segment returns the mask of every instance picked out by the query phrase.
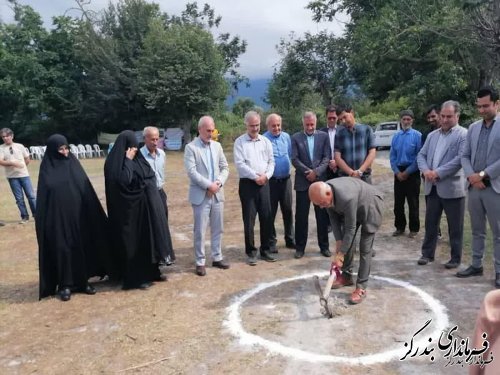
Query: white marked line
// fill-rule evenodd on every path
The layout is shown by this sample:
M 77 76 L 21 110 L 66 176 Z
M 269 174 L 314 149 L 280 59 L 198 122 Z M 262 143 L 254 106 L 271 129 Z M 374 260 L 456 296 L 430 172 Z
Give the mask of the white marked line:
M 278 342 L 268 340 L 260 336 L 247 332 L 243 327 L 240 314 L 242 304 L 264 290 L 289 282 L 304 279 L 311 278 L 316 275 L 320 277 L 328 275 L 328 272 L 316 272 L 260 284 L 235 299 L 233 303 L 227 308 L 227 318 L 224 322 L 224 326 L 226 326 L 233 335 L 239 339 L 239 343 L 246 346 L 259 346 L 264 348 L 274 354 L 278 354 L 295 359 L 315 363 L 321 362 L 338 363 L 357 365 L 367 365 L 388 362 L 394 359 L 403 357 L 408 349 L 402 348 L 356 357 L 349 357 L 320 354 L 286 346 Z M 440 302 L 423 290 L 412 285 L 410 283 L 390 278 L 377 276 L 372 276 L 374 279 L 387 282 L 407 289 L 417 294 L 429 307 L 435 316 L 436 327 L 433 332 L 413 344 L 416 347 L 428 345 L 427 339 L 430 337 L 437 339 L 443 330 L 448 327 L 449 321 L 445 308 Z

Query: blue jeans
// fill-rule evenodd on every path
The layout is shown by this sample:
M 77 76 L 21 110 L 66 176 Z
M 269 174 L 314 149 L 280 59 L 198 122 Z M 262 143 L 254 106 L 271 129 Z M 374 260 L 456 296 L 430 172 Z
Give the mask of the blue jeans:
M 24 199 L 23 190 L 28 200 L 33 217 L 35 216 L 36 208 L 36 199 L 34 191 L 29 177 L 22 177 L 18 178 L 8 178 L 11 189 L 14 196 L 21 215 L 21 219 L 29 219 L 29 215 L 26 207 Z

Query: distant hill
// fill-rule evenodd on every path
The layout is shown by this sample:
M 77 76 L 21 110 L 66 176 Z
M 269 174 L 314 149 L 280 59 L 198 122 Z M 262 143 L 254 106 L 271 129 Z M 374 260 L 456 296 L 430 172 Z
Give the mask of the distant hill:
M 260 79 L 250 80 L 250 86 L 246 87 L 244 84 L 240 85 L 238 91 L 235 96 L 229 96 L 226 101 L 226 105 L 231 108 L 233 104 L 237 101 L 239 97 L 245 97 L 250 98 L 259 106 L 266 110 L 270 108 L 268 104 L 263 101 L 267 91 L 268 84 L 270 80 L 269 78 Z

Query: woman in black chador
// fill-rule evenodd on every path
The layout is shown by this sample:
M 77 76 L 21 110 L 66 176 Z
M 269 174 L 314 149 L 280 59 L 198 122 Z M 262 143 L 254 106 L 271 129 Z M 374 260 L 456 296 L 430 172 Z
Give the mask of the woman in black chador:
M 123 289 L 139 288 L 144 289 L 149 287 L 153 281 L 163 281 L 167 278 L 159 272 L 158 263 L 169 256 L 174 259 L 174 255 L 168 244 L 170 239 L 167 230 L 167 219 L 161 197 L 156 185 L 154 172 L 147 161 L 138 149 L 138 144 L 135 135 L 132 131 L 123 131 L 117 138 L 111 151 L 107 157 L 104 167 L 107 206 L 113 245 L 114 259 L 120 259 L 120 275 L 123 280 Z
M 55 133 L 47 141 L 47 148 L 40 167 L 37 194 L 36 231 L 39 249 L 40 299 L 57 292 L 62 301 L 68 301 L 71 297 L 71 292 L 82 292 L 95 295 L 96 291 L 88 282 L 89 277 L 104 276 L 109 253 L 106 232 L 107 220 L 106 215 L 86 174 L 76 157 L 69 152 L 68 142 L 64 136 Z

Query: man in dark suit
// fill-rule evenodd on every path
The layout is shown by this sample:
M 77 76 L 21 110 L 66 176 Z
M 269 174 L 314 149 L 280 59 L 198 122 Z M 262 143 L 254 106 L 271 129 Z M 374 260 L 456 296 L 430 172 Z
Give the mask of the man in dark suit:
M 326 171 L 331 155 L 328 135 L 323 132 L 316 131 L 317 116 L 312 112 L 305 112 L 303 116 L 303 125 L 304 131 L 295 133 L 292 138 L 292 163 L 296 170 L 294 188 L 296 192 L 295 235 L 296 249 L 295 258 L 302 258 L 304 254 L 308 236 L 308 222 L 310 203 L 308 192 L 308 188 L 313 182 L 326 180 Z M 329 250 L 328 231 L 328 221 L 326 216 L 320 207 L 314 205 L 315 214 L 317 225 L 317 236 L 321 254 L 326 257 L 332 256 Z
M 341 279 L 348 278 L 349 283 L 344 281 L 341 285 L 352 285 L 352 271 L 349 264 L 344 264 L 344 256 L 349 258 L 357 230 L 361 230 L 359 250 L 360 259 L 355 291 L 351 294 L 350 303 L 355 304 L 362 302 L 366 295 L 366 288 L 369 276 L 375 234 L 382 222 L 383 214 L 383 196 L 377 189 L 359 179 L 348 177 L 343 177 L 323 182 L 317 182 L 312 184 L 309 189 L 309 197 L 313 203 L 327 210 L 330 218 L 336 240 L 336 248 L 335 263 L 337 267 L 342 268 Z

